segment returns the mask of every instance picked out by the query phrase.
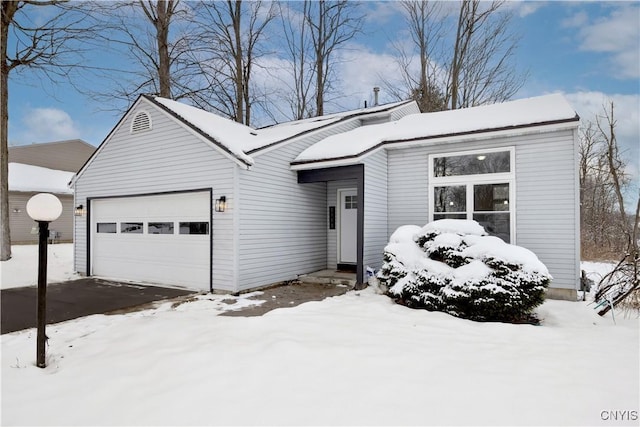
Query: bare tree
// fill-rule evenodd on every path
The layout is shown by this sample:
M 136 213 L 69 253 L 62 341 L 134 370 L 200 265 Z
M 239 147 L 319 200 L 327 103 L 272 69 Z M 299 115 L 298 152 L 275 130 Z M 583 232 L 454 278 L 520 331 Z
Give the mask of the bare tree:
M 639 300 L 640 284 L 640 236 L 639 232 L 640 214 L 640 194 L 638 194 L 635 210 L 635 215 L 628 215 L 625 209 L 624 190 L 626 183 L 624 175 L 624 164 L 620 157 L 615 130 L 616 124 L 614 113 L 614 103 L 610 102 L 604 109 L 604 116 L 597 116 L 596 121 L 598 131 L 605 143 L 608 172 L 611 179 L 618 215 L 618 231 L 624 238 L 626 242 L 626 248 L 616 267 L 600 281 L 595 297 L 596 301 L 607 302 L 599 312 L 600 316 L 605 314 L 610 310 L 634 295 L 636 304 Z M 640 309 L 637 304 L 634 309 Z
M 411 36 L 413 51 L 399 51 L 397 62 L 401 73 L 405 75 L 405 92 L 418 101 L 424 112 L 447 108 L 454 109 L 504 101 L 512 97 L 521 87 L 526 79 L 526 73 L 519 73 L 513 62 L 519 38 L 510 31 L 511 14 L 503 8 L 504 1 L 483 2 L 478 0 L 465 0 L 460 2 L 456 18 L 443 14 L 441 3 L 414 1 L 403 2 L 407 26 Z M 419 58 L 420 66 L 417 70 L 410 65 L 415 57 Z M 456 30 L 452 35 L 449 29 Z
M 41 77 L 55 81 L 60 78 L 67 78 L 71 69 L 82 65 L 81 50 L 76 42 L 78 35 L 84 32 L 88 34 L 92 26 L 89 16 L 84 15 L 77 4 L 68 5 L 64 0 L 38 0 L 8 1 L 2 0 L 1 5 L 0 42 L 1 90 L 0 117 L 0 241 L 0 262 L 11 258 L 8 194 L 8 111 L 9 94 L 8 85 L 10 76 L 19 73 L 40 73 Z M 36 9 L 46 13 L 38 14 L 40 19 L 35 19 Z
M 347 0 L 331 1 L 320 0 L 316 1 L 305 1 L 305 20 L 310 31 L 314 54 L 315 86 L 315 115 L 320 116 L 324 114 L 324 107 L 326 95 L 331 91 L 332 87 L 334 67 L 336 62 L 334 54 L 361 31 L 363 16 L 357 14 L 358 4 Z
M 403 85 L 399 87 L 385 79 L 386 90 L 399 99 L 411 98 L 417 102 L 421 112 L 440 111 L 446 109 L 446 103 L 442 89 L 443 85 L 443 70 L 438 65 L 439 54 L 441 56 L 442 43 L 444 35 L 444 19 L 441 2 L 412 0 L 414 1 L 403 1 L 401 4 L 406 16 L 406 21 L 410 37 L 410 44 L 400 40 L 393 43 L 395 49 L 397 53 L 397 61 Z M 419 64 L 416 71 L 414 64 L 417 58 Z
M 316 63 L 313 59 L 313 42 L 311 38 L 311 32 L 306 18 L 310 12 L 311 3 L 307 1 L 302 3 L 302 11 L 297 11 L 292 3 L 282 2 L 278 4 L 279 14 L 281 18 L 282 32 L 284 39 L 284 65 L 272 71 L 272 75 L 284 85 L 285 89 L 281 95 L 285 103 L 291 111 L 281 113 L 291 119 L 298 120 L 315 116 L 315 110 L 313 102 L 314 77 L 316 69 Z
M 131 104 L 140 93 L 153 94 L 172 99 L 190 99 L 197 98 L 197 94 L 207 88 L 200 77 L 201 71 L 198 64 L 194 63 L 190 53 L 194 43 L 192 38 L 194 17 L 189 3 L 178 0 L 130 0 L 115 2 L 106 2 L 96 1 L 86 2 L 91 8 L 92 13 L 100 17 L 105 26 L 97 38 L 90 40 L 97 48 L 104 49 L 108 54 L 127 57 L 127 69 L 104 67 L 94 69 L 94 77 L 110 83 L 99 88 L 80 88 L 98 100 L 110 101 L 105 103 L 121 111 L 122 103 Z
M 169 49 L 169 29 L 172 18 L 176 11 L 180 0 L 159 0 L 155 3 L 151 0 L 140 0 L 139 3 L 145 15 L 153 25 L 155 29 L 158 55 L 158 80 L 160 89 L 159 95 L 167 98 L 171 98 L 170 60 Z
M 618 233 L 615 196 L 607 158 L 607 147 L 601 133 L 593 121 L 586 121 L 580 130 L 580 148 L 579 171 L 581 218 L 581 246 L 583 259 L 593 259 L 617 257 L 618 253 L 625 247 L 625 243 Z
M 454 48 L 449 70 L 448 86 L 446 92 L 450 107 L 452 109 L 505 101 L 512 97 L 524 84 L 526 75 L 518 74 L 512 62 L 519 39 L 509 31 L 511 14 L 502 10 L 505 1 L 482 2 L 478 0 L 461 1 L 458 17 Z
M 197 97 L 194 101 L 198 106 L 224 114 L 238 122 L 250 125 L 252 118 L 252 108 L 257 101 L 258 95 L 254 91 L 252 80 L 254 68 L 258 66 L 259 58 L 265 54 L 261 45 L 267 26 L 275 18 L 275 3 L 266 4 L 261 1 L 244 2 L 240 0 L 228 0 L 223 2 L 203 2 L 196 8 L 199 22 L 198 37 L 198 48 L 193 51 L 194 59 L 201 66 L 201 75 L 210 90 Z

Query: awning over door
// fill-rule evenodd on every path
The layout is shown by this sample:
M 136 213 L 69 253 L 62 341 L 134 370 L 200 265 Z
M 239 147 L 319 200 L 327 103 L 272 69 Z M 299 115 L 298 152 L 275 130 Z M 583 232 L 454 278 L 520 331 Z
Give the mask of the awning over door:
M 356 165 L 298 171 L 298 183 L 308 183 L 347 180 L 356 180 L 355 194 L 357 198 L 356 207 L 356 243 L 355 251 L 356 273 L 356 279 L 358 284 L 365 284 L 364 256 L 364 165 L 358 164 Z

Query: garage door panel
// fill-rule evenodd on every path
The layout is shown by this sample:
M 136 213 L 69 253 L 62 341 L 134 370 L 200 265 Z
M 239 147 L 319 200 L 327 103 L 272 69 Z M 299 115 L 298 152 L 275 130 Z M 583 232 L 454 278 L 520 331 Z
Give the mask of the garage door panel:
M 92 274 L 105 277 L 174 285 L 207 290 L 210 284 L 211 217 L 209 192 L 199 192 L 154 196 L 117 198 L 92 201 Z M 165 232 L 172 231 L 172 234 L 149 234 L 149 223 L 165 223 Z M 206 234 L 180 234 L 180 222 L 207 223 L 183 228 L 183 232 L 206 232 Z M 98 232 L 98 224 L 113 224 L 116 223 L 115 232 Z M 113 225 L 109 225 L 100 229 L 110 231 L 114 229 Z M 151 227 L 153 232 L 159 232 L 159 227 Z M 132 230 L 135 232 L 122 232 L 125 230 Z M 142 224 L 142 228 L 138 228 L 137 224 Z

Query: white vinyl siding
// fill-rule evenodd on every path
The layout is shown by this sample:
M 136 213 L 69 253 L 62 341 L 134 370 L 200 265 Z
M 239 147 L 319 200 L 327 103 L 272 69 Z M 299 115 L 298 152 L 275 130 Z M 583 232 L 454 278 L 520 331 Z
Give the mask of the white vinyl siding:
M 359 125 L 355 119 L 320 132 L 308 135 L 299 141 L 294 141 L 258 155 L 254 155 L 255 163 L 251 170 L 240 170 L 239 265 L 239 289 L 244 290 L 294 279 L 300 274 L 311 272 L 327 268 L 327 182 L 297 184 L 297 172 L 290 170 L 290 163 L 305 149 L 314 143 L 333 134 L 350 130 Z
M 233 291 L 235 282 L 233 222 L 234 210 L 234 177 L 237 167 L 235 163 L 219 153 L 217 149 L 195 136 L 169 115 L 160 111 L 142 98 L 140 102 L 114 131 L 110 138 L 99 151 L 76 182 L 75 205 L 82 204 L 87 207 L 87 197 L 121 196 L 212 188 L 214 200 L 224 194 L 227 198 L 228 207 L 225 213 L 213 213 L 212 232 L 213 236 L 213 289 Z M 75 217 L 75 270 L 86 274 L 86 216 Z M 133 135 L 129 133 L 132 117 L 142 109 L 150 112 L 153 125 L 153 130 Z
M 415 102 L 412 102 L 408 104 L 396 109 L 392 111 L 391 110 L 390 121 L 395 121 L 407 115 L 414 114 L 419 114 L 420 110 Z
M 421 226 L 427 223 L 429 218 L 428 181 L 428 155 L 501 147 L 515 147 L 515 166 L 516 210 L 515 215 L 516 239 L 514 243 L 532 250 L 549 269 L 554 278 L 551 287 L 575 289 L 578 284 L 580 247 L 576 237 L 579 233 L 579 216 L 577 208 L 579 194 L 576 187 L 576 173 L 577 163 L 574 130 L 570 129 L 550 132 L 482 140 L 436 144 L 420 147 L 388 150 L 388 174 L 389 234 L 401 225 L 412 224 Z
M 364 189 L 364 252 L 363 263 L 365 268 L 368 266 L 377 270 L 381 267 L 384 249 L 388 241 L 387 200 L 387 152 L 381 149 L 379 152 L 366 158 L 364 172 L 365 176 Z
M 388 150 L 388 191 L 387 195 L 388 211 L 388 233 L 389 237 L 401 225 L 425 225 L 429 219 L 428 178 L 428 155 L 429 151 L 424 148 L 416 149 Z
M 574 237 L 579 236 L 579 211 L 575 210 L 579 202 L 579 193 L 576 187 L 577 173 L 577 159 L 573 144 L 573 135 L 571 130 L 546 135 L 534 144 L 519 144 L 516 150 L 517 244 L 526 247 L 536 253 L 541 260 L 549 269 L 554 278 L 552 286 L 561 288 L 574 289 L 578 286 L 580 250 L 579 241 Z

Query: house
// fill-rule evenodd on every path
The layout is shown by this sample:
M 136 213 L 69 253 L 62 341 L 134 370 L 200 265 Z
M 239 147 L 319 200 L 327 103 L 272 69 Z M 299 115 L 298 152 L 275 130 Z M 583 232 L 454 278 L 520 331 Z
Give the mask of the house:
M 550 95 L 499 104 L 437 113 L 420 114 L 415 102 L 402 102 L 254 129 L 187 105 L 159 97 L 141 96 L 129 109 L 74 179 L 75 204 L 86 206 L 86 215 L 76 217 L 75 270 L 84 274 L 191 287 L 196 289 L 238 292 L 296 278 L 300 274 L 326 269 L 355 269 L 358 282 L 365 282 L 365 267 L 379 268 L 389 235 L 401 224 L 423 224 L 438 218 L 474 218 L 502 239 L 532 249 L 554 274 L 550 297 L 574 299 L 579 281 L 579 219 L 577 165 L 577 114 L 561 95 Z
M 71 140 L 9 147 L 8 185 L 9 189 L 9 212 L 11 241 L 15 244 L 29 244 L 38 242 L 38 233 L 32 233 L 34 222 L 28 215 L 26 211 L 26 203 L 35 194 L 42 192 L 54 193 L 60 200 L 63 206 L 63 211 L 60 218 L 50 224 L 51 236 L 55 242 L 73 242 L 73 191 L 68 185 L 75 174 L 95 151 L 95 147 L 79 139 Z

